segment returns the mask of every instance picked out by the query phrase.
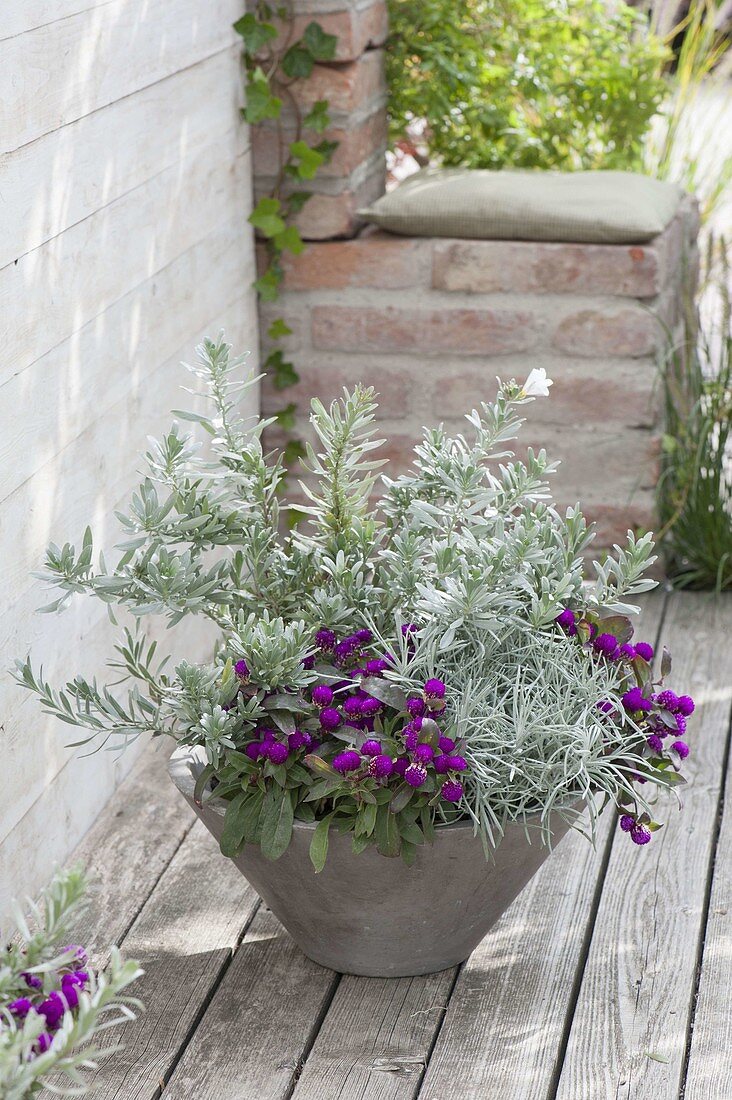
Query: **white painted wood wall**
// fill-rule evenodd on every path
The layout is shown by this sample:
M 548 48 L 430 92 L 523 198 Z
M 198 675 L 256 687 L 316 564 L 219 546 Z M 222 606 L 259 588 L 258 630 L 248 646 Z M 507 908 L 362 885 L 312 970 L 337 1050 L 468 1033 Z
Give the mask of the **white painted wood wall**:
M 255 309 L 250 286 L 255 265 L 247 222 L 251 185 L 248 136 L 238 116 L 241 93 L 239 46 L 230 24 L 243 13 L 244 0 L 1 0 L 0 13 L 0 594 L 0 915 L 13 894 L 35 892 L 93 822 L 135 756 L 101 753 L 84 759 L 64 746 L 76 732 L 42 715 L 38 703 L 3 674 L 12 659 L 30 650 L 54 682 L 77 673 L 101 673 L 114 632 L 100 604 L 78 599 L 60 617 L 33 614 L 49 597 L 28 571 L 39 568 L 47 540 L 78 542 L 88 521 L 105 549 L 116 541 L 114 513 L 133 486 L 147 435 L 166 428 L 169 410 L 186 400 L 178 387 L 188 381 L 179 360 L 191 358 L 199 338 L 224 328 L 237 349 L 257 348 Z M 186 647 L 191 650 L 195 634 L 187 631 Z

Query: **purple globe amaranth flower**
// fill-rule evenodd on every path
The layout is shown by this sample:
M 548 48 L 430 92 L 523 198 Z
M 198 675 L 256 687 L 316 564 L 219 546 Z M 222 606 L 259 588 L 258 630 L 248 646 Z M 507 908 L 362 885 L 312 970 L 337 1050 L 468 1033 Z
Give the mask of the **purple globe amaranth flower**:
M 244 659 L 239 659 L 234 665 L 234 670 L 238 678 L 243 681 L 248 681 L 250 673 L 248 665 Z
M 670 690 L 664 690 L 655 696 L 655 702 L 661 707 L 673 713 L 678 709 L 679 698 L 676 693 Z
M 424 685 L 424 692 L 425 696 L 428 701 L 440 700 L 444 698 L 446 690 L 446 685 L 442 680 L 435 678 L 429 678 Z
M 674 716 L 678 733 L 682 735 L 686 733 L 687 725 L 686 718 L 682 714 L 677 711 L 677 712 Z
M 635 826 L 635 818 L 629 814 L 625 814 L 620 817 L 620 827 L 623 832 L 630 832 Z
M 418 788 L 423 785 L 427 777 L 427 770 L 423 765 L 416 763 L 412 763 L 405 769 L 404 778 L 408 785 L 414 788 Z
M 603 633 L 594 639 L 593 646 L 596 651 L 610 658 L 614 655 L 618 648 L 617 638 L 613 634 Z
M 460 781 L 454 780 L 447 780 L 442 784 L 441 791 L 442 797 L 447 801 L 453 803 L 459 802 L 463 794 L 463 785 Z
M 312 670 L 315 665 L 315 655 L 309 655 L 303 659 L 301 663 L 303 668 L 306 670 Z
M 342 720 L 340 712 L 336 709 L 332 707 L 324 707 L 320 713 L 320 723 L 323 728 L 330 731 L 334 730 L 340 726 Z
M 264 743 L 260 741 L 253 741 L 246 745 L 244 751 L 246 756 L 253 761 L 258 760 L 264 751 Z
M 260 729 L 258 732 L 264 743 L 269 743 L 276 740 L 277 736 L 276 731 L 270 728 L 266 728 L 264 729 Z
M 636 654 L 648 663 L 652 662 L 654 655 L 654 649 L 649 643 L 643 642 L 639 642 L 635 644 L 635 650 Z
M 26 972 L 22 972 L 20 976 L 25 982 L 28 987 L 34 989 L 38 990 L 42 989 L 43 983 L 41 978 L 37 975 Z
M 361 757 L 358 751 L 354 750 L 346 750 L 339 753 L 333 758 L 332 765 L 335 770 L 343 774 L 353 771 L 359 768 L 361 764 Z
M 614 712 L 614 707 L 612 703 L 608 700 L 601 700 L 596 704 L 596 708 L 602 712 L 608 714 Z
M 451 755 L 447 757 L 449 770 L 462 771 L 467 770 L 468 766 L 466 759 L 462 756 L 458 755 Z
M 35 1044 L 35 1048 L 38 1053 L 45 1053 L 51 1048 L 52 1042 L 52 1036 L 47 1032 L 43 1032 L 38 1037 Z
M 571 635 L 576 634 L 576 617 L 574 612 L 569 608 L 565 608 L 555 619 L 556 623 Z
M 311 740 L 310 734 L 296 729 L 293 733 L 289 734 L 287 740 L 290 751 L 297 751 L 304 747 L 309 747 Z
M 417 747 L 419 740 L 419 733 L 411 724 L 404 727 L 403 731 L 405 747 L 409 752 L 413 752 Z
M 343 712 L 350 718 L 355 718 L 360 717 L 362 712 L 361 709 L 362 699 L 359 697 L 354 695 L 346 698 L 343 703 Z
M 365 671 L 369 676 L 380 677 L 388 666 L 388 662 L 381 658 L 368 660 L 365 665 Z
M 327 628 L 320 628 L 315 635 L 315 641 L 319 649 L 323 651 L 332 651 L 335 647 L 337 643 L 337 639 L 335 633 L 331 630 Z
M 646 845 L 652 838 L 652 832 L 643 825 L 639 823 L 636 823 L 629 833 L 633 842 L 638 845 Z
M 24 1019 L 33 1007 L 30 999 L 25 997 L 20 997 L 11 1002 L 7 1006 L 8 1010 L 15 1016 L 20 1019 Z
M 418 624 L 410 623 L 406 623 L 401 625 L 401 633 L 403 637 L 407 637 L 408 635 L 417 633 L 419 630 Z
M 393 766 L 391 758 L 387 755 L 379 753 L 371 758 L 368 767 L 369 774 L 377 778 L 381 778 L 389 776 L 392 772 Z
M 66 1011 L 66 1004 L 60 992 L 54 991 L 37 1007 L 37 1012 L 45 1017 L 49 1029 L 53 1030 L 57 1028 Z
M 450 770 L 449 762 L 450 758 L 448 754 L 434 757 L 433 764 L 434 770 L 439 774 L 444 774 Z
M 687 717 L 693 713 L 695 709 L 695 703 L 692 697 L 688 695 L 683 695 L 678 697 L 677 706 L 677 714 Z
M 312 689 L 311 698 L 314 705 L 320 708 L 330 706 L 334 697 L 334 693 L 330 686 L 323 684 L 318 684 Z
M 417 762 L 422 763 L 429 763 L 433 758 L 435 754 L 433 749 L 428 743 L 423 743 L 417 745 L 414 751 L 414 757 Z
M 651 710 L 653 705 L 643 694 L 640 688 L 636 686 L 632 688 L 623 695 L 621 700 L 624 708 L 629 711 L 640 711 L 647 712 Z
M 682 740 L 678 740 L 672 743 L 671 747 L 678 754 L 681 759 L 685 759 L 688 757 L 690 750 L 688 744 Z
M 370 644 L 373 640 L 373 636 L 372 631 L 366 628 L 362 628 L 355 633 L 355 637 L 358 642 L 362 644 Z
M 404 776 L 406 770 L 410 763 L 409 759 L 406 757 L 399 757 L 394 761 L 392 770 L 394 774 Z
M 424 700 L 418 697 L 412 697 L 407 700 L 406 708 L 411 717 L 421 717 L 424 715 L 426 707 Z
M 631 661 L 635 659 L 636 655 L 636 648 L 630 644 L 626 643 L 620 646 L 618 656 L 622 659 Z
M 338 665 L 344 665 L 353 656 L 357 643 L 354 643 L 352 639 L 348 638 L 337 644 L 333 651 L 333 656 L 334 662 Z
M 381 745 L 379 741 L 375 739 L 367 739 L 361 747 L 361 753 L 366 756 L 375 757 L 381 753 Z
M 447 736 L 443 735 L 439 737 L 438 744 L 439 749 L 444 753 L 450 753 L 455 747 L 455 741 Z
M 64 953 L 70 952 L 74 952 L 74 957 L 73 966 L 83 966 L 88 960 L 88 956 L 84 947 L 78 944 L 69 944 L 64 949 Z
M 663 749 L 663 743 L 661 737 L 655 733 L 646 738 L 648 747 L 654 752 L 658 754 L 662 753 Z
M 284 763 L 287 759 L 289 755 L 289 747 L 283 743 L 277 742 L 272 742 L 267 745 L 266 752 L 268 759 L 274 764 L 279 765 Z
M 360 707 L 362 715 L 366 717 L 372 717 L 380 712 L 383 708 L 383 703 L 378 699 L 372 696 L 368 696 L 363 699 L 362 698 Z

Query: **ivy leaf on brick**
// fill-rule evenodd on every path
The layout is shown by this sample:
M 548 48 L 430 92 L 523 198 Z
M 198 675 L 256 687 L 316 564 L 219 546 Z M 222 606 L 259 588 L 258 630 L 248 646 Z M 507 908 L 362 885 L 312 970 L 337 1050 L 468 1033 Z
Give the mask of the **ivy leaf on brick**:
M 292 225 L 288 225 L 279 233 L 273 237 L 273 242 L 279 251 L 288 251 L 295 255 L 301 254 L 305 247 L 304 243 L 296 226 Z
M 307 202 L 312 197 L 312 192 L 303 190 L 299 190 L 291 193 L 287 199 L 289 213 L 295 215 L 301 211 Z
M 306 456 L 306 448 L 300 439 L 291 439 L 285 445 L 283 455 L 285 464 L 289 467 L 296 461 Z
M 263 370 L 271 376 L 272 385 L 277 390 L 282 390 L 296 384 L 299 380 L 299 376 L 292 363 L 285 359 L 282 351 L 278 348 L 269 354 L 264 364 Z
M 308 78 L 312 73 L 314 65 L 314 58 L 310 51 L 300 43 L 296 43 L 287 50 L 282 59 L 281 66 L 283 72 L 289 77 L 294 79 L 301 78 Z
M 246 104 L 242 111 L 243 119 L 252 124 L 256 124 L 270 118 L 278 118 L 281 112 L 282 100 L 271 93 L 269 85 L 264 75 L 255 74 L 252 80 L 247 83 L 245 92 L 246 96 Z
M 293 162 L 288 167 L 290 174 L 303 179 L 312 179 L 324 162 L 325 158 L 322 152 L 317 148 L 311 147 L 304 141 L 300 140 L 290 144 L 290 152 Z
M 327 100 L 318 100 L 313 105 L 310 111 L 303 119 L 303 125 L 308 129 L 318 133 L 323 133 L 330 123 L 329 105 Z
M 263 302 L 268 302 L 275 301 L 279 295 L 279 289 L 282 279 L 281 275 L 275 268 L 271 267 L 253 282 L 253 286 L 260 296 Z
M 243 39 L 245 51 L 251 55 L 257 54 L 262 49 L 271 41 L 277 37 L 277 29 L 269 23 L 258 21 L 253 14 L 247 13 L 233 24 L 233 28 Z
M 306 26 L 302 40 L 313 58 L 319 61 L 330 61 L 334 59 L 337 42 L 336 36 L 325 32 L 320 24 L 313 21 Z
M 275 237 L 286 229 L 286 223 L 280 215 L 281 207 L 279 199 L 272 197 L 262 197 L 248 218 L 249 222 L 266 237 L 270 238 Z
M 339 142 L 333 141 L 323 140 L 314 147 L 315 151 L 319 153 L 323 159 L 323 163 L 329 163 L 339 146 Z
M 274 340 L 278 340 L 292 334 L 292 330 L 282 318 L 276 318 L 270 325 L 267 332 L 269 339 Z
M 296 422 L 297 403 L 291 402 L 273 415 L 280 427 L 288 431 L 294 429 Z

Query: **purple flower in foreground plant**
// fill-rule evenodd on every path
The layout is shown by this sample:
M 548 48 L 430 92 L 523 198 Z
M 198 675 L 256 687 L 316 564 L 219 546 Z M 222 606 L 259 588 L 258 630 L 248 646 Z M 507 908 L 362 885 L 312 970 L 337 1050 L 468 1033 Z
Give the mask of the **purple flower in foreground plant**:
M 423 743 L 417 745 L 414 751 L 415 760 L 421 763 L 429 763 L 433 758 L 435 754 L 433 749 L 428 743 Z
M 311 739 L 309 734 L 299 730 L 296 730 L 288 736 L 288 746 L 291 751 L 297 751 L 303 747 L 309 747 Z
M 600 700 L 596 705 L 597 709 L 604 713 L 608 714 L 613 712 L 614 708 L 613 704 L 608 700 Z
M 401 625 L 401 633 L 403 637 L 407 637 L 408 635 L 413 634 L 418 632 L 419 628 L 416 624 L 412 623 L 406 623 Z
M 365 665 L 365 671 L 370 676 L 380 677 L 388 666 L 388 662 L 381 658 L 368 660 Z
M 676 751 L 681 759 L 685 759 L 688 757 L 690 750 L 688 744 L 682 740 L 678 740 L 672 743 L 671 748 Z
M 419 740 L 419 732 L 414 728 L 413 724 L 409 724 L 403 729 L 405 748 L 412 753 L 416 748 Z
M 58 1026 L 66 1010 L 66 1005 L 63 998 L 60 993 L 53 991 L 37 1008 L 38 1013 L 46 1018 L 47 1026 L 53 1030 Z
M 234 670 L 237 676 L 240 680 L 245 681 L 249 679 L 249 668 L 246 661 L 243 659 L 239 659 L 234 666 Z
M 618 655 L 619 657 L 630 661 L 634 660 L 636 656 L 636 650 L 633 645 L 626 643 L 622 645 L 621 644 Z
M 326 651 L 333 650 L 337 642 L 336 635 L 332 630 L 325 628 L 320 628 L 315 635 L 315 641 L 319 649 Z
M 379 754 L 372 757 L 369 763 L 368 769 L 370 774 L 375 777 L 380 778 L 390 775 L 393 767 L 391 758 L 387 755 L 383 754 Z
M 652 751 L 658 754 L 662 753 L 663 749 L 663 743 L 661 737 L 656 734 L 651 734 L 647 739 L 647 745 Z
M 633 842 L 638 845 L 644 845 L 651 841 L 652 835 L 649 829 L 637 822 L 629 833 Z
M 315 664 L 315 655 L 309 655 L 302 660 L 302 665 L 304 669 L 309 670 L 313 669 Z
M 438 746 L 443 753 L 450 753 L 455 747 L 455 742 L 452 738 L 443 735 L 439 737 Z
M 433 765 L 435 771 L 439 774 L 444 774 L 450 769 L 449 763 L 450 757 L 447 755 L 442 755 L 434 758 Z
M 451 755 L 447 757 L 449 770 L 462 771 L 467 770 L 468 766 L 466 759 L 462 756 L 458 755 Z
M 574 612 L 569 608 L 565 608 L 555 619 L 556 623 L 571 635 L 576 634 L 576 617 Z
M 341 723 L 341 715 L 339 711 L 332 707 L 324 707 L 320 713 L 320 723 L 323 728 L 330 731 L 336 729 Z
M 612 657 L 615 653 L 618 647 L 617 639 L 614 634 L 604 633 L 595 638 L 592 644 L 596 651 L 608 657 Z
M 250 759 L 254 761 L 258 760 L 263 753 L 264 746 L 262 741 L 254 741 L 245 746 L 245 755 Z
M 27 972 L 23 972 L 20 976 L 22 977 L 28 987 L 39 990 L 42 989 L 42 979 L 37 975 Z
M 367 739 L 361 747 L 361 754 L 372 757 L 377 756 L 381 751 L 381 745 L 379 741 L 375 739 Z
M 371 631 L 365 627 L 356 632 L 355 636 L 356 640 L 362 644 L 367 644 L 373 641 L 373 635 Z
M 333 700 L 334 695 L 332 689 L 328 685 L 322 684 L 318 684 L 312 689 L 311 698 L 314 705 L 320 708 L 330 706 Z
M 422 717 L 425 712 L 425 703 L 423 699 L 418 697 L 412 697 L 407 700 L 406 708 L 409 714 L 413 717 Z
M 635 653 L 644 660 L 649 663 L 653 660 L 654 654 L 654 649 L 649 643 L 643 642 L 638 642 L 635 646 Z
M 686 731 L 687 726 L 686 719 L 681 713 L 677 712 L 674 717 L 676 722 L 677 732 L 682 736 Z
M 655 698 L 656 703 L 661 707 L 671 712 L 675 712 L 678 706 L 679 698 L 676 693 L 670 690 L 664 690 L 658 694 Z
M 446 691 L 446 685 L 442 680 L 435 678 L 429 678 L 424 685 L 424 693 L 428 701 L 443 699 Z
M 285 762 L 289 755 L 289 747 L 279 742 L 273 742 L 267 745 L 266 753 L 270 761 L 274 764 L 279 765 Z
M 88 960 L 87 952 L 83 946 L 76 944 L 69 944 L 64 948 L 64 952 L 73 952 L 75 957 L 74 961 L 74 965 L 84 965 Z
M 39 1053 L 44 1053 L 48 1051 L 52 1044 L 52 1036 L 47 1032 L 42 1032 L 36 1041 L 36 1048 Z
M 620 827 L 622 831 L 629 832 L 635 827 L 635 818 L 631 815 L 625 814 L 620 817 Z
M 358 751 L 354 750 L 346 750 L 339 753 L 333 758 L 332 765 L 334 769 L 342 774 L 358 769 L 361 764 L 361 757 Z
M 360 710 L 362 715 L 366 717 L 371 717 L 379 713 L 383 708 L 383 703 L 377 698 L 371 696 L 367 696 L 361 700 Z
M 678 698 L 677 705 L 677 713 L 685 717 L 691 716 L 695 709 L 695 703 L 692 697 L 688 695 L 683 695 Z
M 30 1011 L 32 1007 L 32 1002 L 27 997 L 21 997 L 11 1002 L 7 1006 L 8 1010 L 15 1016 L 20 1019 L 24 1019 Z
M 405 769 L 404 778 L 408 785 L 414 788 L 417 788 L 423 785 L 427 777 L 427 771 L 425 767 L 417 763 L 412 763 Z
M 629 711 L 642 711 L 647 712 L 652 710 L 652 703 L 643 694 L 639 687 L 633 687 L 622 696 L 622 703 L 624 708 Z
M 463 794 L 463 785 L 460 781 L 454 780 L 447 780 L 442 784 L 441 791 L 442 797 L 447 801 L 453 803 L 459 802 Z
M 393 764 L 392 770 L 397 775 L 404 776 L 406 770 L 410 763 L 409 759 L 406 757 L 399 757 Z

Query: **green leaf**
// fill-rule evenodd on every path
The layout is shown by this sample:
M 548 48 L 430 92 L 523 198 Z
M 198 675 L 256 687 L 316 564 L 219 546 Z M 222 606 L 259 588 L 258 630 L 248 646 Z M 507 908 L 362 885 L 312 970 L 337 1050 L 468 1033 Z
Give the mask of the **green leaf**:
M 274 418 L 281 427 L 286 430 L 293 430 L 296 424 L 297 403 L 291 402 L 274 414 Z
M 312 56 L 319 61 L 329 61 L 334 59 L 337 43 L 337 37 L 324 31 L 320 24 L 314 21 L 307 25 L 303 34 L 302 41 Z
M 303 442 L 299 439 L 291 439 L 286 443 L 283 454 L 283 459 L 286 467 L 290 467 L 297 461 L 305 457 L 307 452 Z M 295 521 L 298 519 L 295 516 Z
M 296 163 L 294 165 L 294 172 L 300 179 L 311 179 L 316 175 L 319 168 L 324 163 L 325 157 L 319 150 L 310 146 L 303 139 L 291 143 L 289 147 L 290 155 Z
M 317 823 L 312 837 L 309 850 L 310 859 L 317 875 L 323 870 L 327 858 L 329 839 L 329 832 L 332 816 L 333 815 L 329 815 Z
M 393 683 L 379 677 L 367 677 L 362 680 L 361 686 L 364 691 L 397 710 L 402 711 L 406 710 L 407 698 L 406 693 Z
M 249 791 L 244 792 L 232 800 L 227 807 L 224 820 L 224 826 L 220 843 L 220 848 L 223 855 L 232 858 L 239 854 L 245 842 L 253 839 L 262 807 L 263 797 L 262 791 L 258 789 L 253 792 Z
M 269 86 L 265 79 L 255 79 L 247 83 L 245 91 L 246 102 L 242 112 L 244 119 L 251 124 L 257 124 L 267 119 L 275 119 L 280 117 L 282 105 L 282 100 L 271 93 Z
M 277 786 L 272 786 L 266 794 L 262 810 L 262 832 L 261 847 L 263 855 L 270 860 L 276 860 L 285 852 L 290 842 L 294 819 L 294 813 L 292 799 L 290 793 Z
M 414 788 L 403 782 L 396 788 L 391 796 L 389 807 L 389 811 L 393 814 L 398 814 L 405 808 L 411 799 L 414 793 Z
M 295 255 L 301 254 L 305 250 L 305 245 L 296 226 L 292 225 L 288 225 L 284 230 L 273 237 L 273 242 L 280 252 L 288 251 Z
M 287 198 L 288 213 L 293 216 L 300 212 L 308 201 L 312 196 L 312 192 L 308 191 L 300 190 L 291 193 Z
M 292 334 L 293 331 L 282 318 L 276 318 L 270 325 L 267 331 L 267 336 L 272 340 L 278 340 Z
M 672 666 L 671 654 L 665 645 L 662 652 L 661 667 L 661 677 L 664 679 L 670 674 Z
M 282 390 L 296 384 L 300 379 L 292 363 L 284 358 L 284 354 L 280 349 L 270 353 L 263 366 L 264 372 L 272 375 L 272 384 L 276 390 Z
M 269 268 L 264 274 L 254 281 L 253 286 L 264 302 L 268 302 L 276 300 L 279 296 L 279 290 L 282 279 L 274 268 Z
M 418 845 L 424 844 L 425 838 L 419 826 L 415 823 L 405 823 L 399 822 L 399 828 L 400 834 L 402 838 L 411 844 Z
M 338 147 L 340 143 L 336 141 L 331 141 L 323 140 L 313 147 L 315 151 L 320 154 L 323 159 L 323 163 L 329 163 Z
M 313 105 L 311 109 L 303 120 L 303 125 L 308 129 L 317 133 L 321 133 L 330 125 L 329 104 L 327 100 L 318 100 Z
M 330 764 L 321 757 L 316 754 L 307 754 L 304 759 L 304 763 L 315 772 L 325 777 L 336 778 L 340 781 L 340 777 Z
M 268 23 L 258 21 L 253 14 L 247 13 L 233 24 L 233 28 L 243 39 L 245 51 L 252 55 L 256 54 L 269 42 L 277 37 L 277 31 L 275 27 Z
M 287 50 L 282 59 L 281 64 L 282 71 L 290 78 L 307 78 L 311 75 L 314 65 L 314 55 L 300 43 L 296 43 Z
M 377 816 L 374 834 L 378 850 L 383 855 L 389 857 L 395 857 L 399 855 L 401 844 L 401 839 L 397 819 L 387 806 L 382 805 L 377 808 Z
M 281 202 L 275 197 L 263 197 L 249 216 L 248 221 L 266 237 L 274 237 L 285 229 L 286 225 L 279 213 L 281 209 Z

